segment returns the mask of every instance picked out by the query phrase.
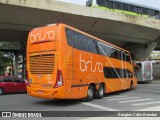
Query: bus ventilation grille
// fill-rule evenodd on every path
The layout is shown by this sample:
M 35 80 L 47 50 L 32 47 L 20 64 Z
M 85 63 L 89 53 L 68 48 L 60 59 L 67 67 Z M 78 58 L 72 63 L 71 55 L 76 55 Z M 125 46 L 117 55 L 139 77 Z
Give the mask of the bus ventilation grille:
M 30 56 L 29 59 L 29 65 L 31 74 L 52 74 L 54 72 L 55 60 L 55 55 L 53 54 L 46 54 L 44 55 L 40 55 Z

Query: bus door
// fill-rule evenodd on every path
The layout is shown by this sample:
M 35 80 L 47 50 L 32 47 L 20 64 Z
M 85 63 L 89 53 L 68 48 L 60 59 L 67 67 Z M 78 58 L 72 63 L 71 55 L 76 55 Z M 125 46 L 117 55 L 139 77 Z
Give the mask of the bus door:
M 121 78 L 123 82 L 122 85 L 122 89 L 126 89 L 127 87 L 128 79 L 129 79 L 127 71 L 126 67 L 127 69 L 126 60 L 126 53 L 122 51 L 121 53 L 122 63 L 122 70 L 121 68 L 122 72 L 121 70 L 122 75 L 121 73 Z

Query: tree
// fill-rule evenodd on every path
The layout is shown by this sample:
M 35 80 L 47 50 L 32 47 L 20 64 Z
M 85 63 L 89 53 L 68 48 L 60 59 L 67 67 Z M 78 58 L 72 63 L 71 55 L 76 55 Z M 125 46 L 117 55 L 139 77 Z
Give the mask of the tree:
M 0 75 L 3 75 L 5 72 L 5 68 L 8 66 L 12 66 L 13 62 L 13 58 L 14 56 L 13 52 L 5 52 L 7 53 L 3 52 L 0 52 Z

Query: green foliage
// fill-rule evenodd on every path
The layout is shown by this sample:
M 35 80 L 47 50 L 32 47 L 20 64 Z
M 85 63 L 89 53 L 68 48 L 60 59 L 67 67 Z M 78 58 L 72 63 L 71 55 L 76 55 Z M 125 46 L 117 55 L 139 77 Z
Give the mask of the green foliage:
M 5 52 L 0 52 L 0 75 L 4 74 L 5 72 L 5 68 L 8 66 L 12 66 L 12 65 L 14 54 L 11 52 L 3 53 Z

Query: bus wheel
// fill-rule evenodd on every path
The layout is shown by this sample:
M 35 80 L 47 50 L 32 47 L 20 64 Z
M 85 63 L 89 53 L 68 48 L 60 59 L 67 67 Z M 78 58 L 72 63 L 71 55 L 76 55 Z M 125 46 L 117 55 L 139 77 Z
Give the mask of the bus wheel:
M 103 98 L 105 93 L 104 90 L 104 85 L 100 84 L 98 90 L 95 91 L 95 98 L 99 99 Z
M 91 101 L 93 99 L 94 95 L 94 90 L 93 86 L 89 85 L 87 93 L 87 97 L 83 100 L 86 101 Z
M 133 90 L 134 88 L 132 80 L 130 84 L 130 89 L 128 90 Z
M 0 95 L 4 94 L 3 93 L 3 89 L 1 87 L 0 89 Z

